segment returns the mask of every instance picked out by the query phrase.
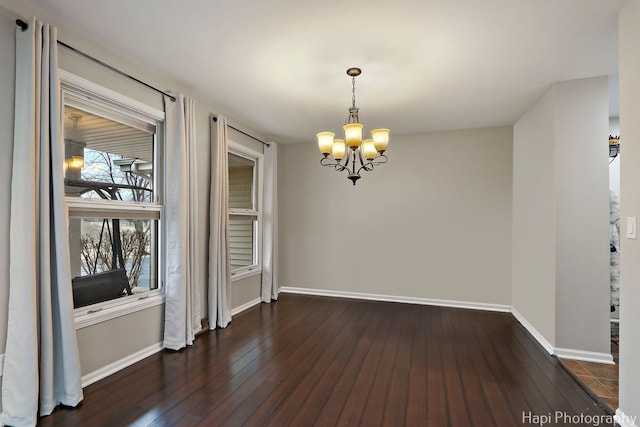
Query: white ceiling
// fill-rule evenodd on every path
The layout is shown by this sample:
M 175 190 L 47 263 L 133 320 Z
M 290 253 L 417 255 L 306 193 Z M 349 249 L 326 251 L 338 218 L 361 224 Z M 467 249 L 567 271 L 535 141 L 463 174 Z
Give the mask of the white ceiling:
M 333 0 L 314 1 L 290 0 L 239 0 L 235 1 L 195 0 L 167 1 L 149 0 L 24 0 L 27 4 L 144 67 L 177 81 L 203 101 L 218 105 L 225 113 L 279 142 L 314 142 L 316 131 L 339 131 L 351 102 L 351 81 L 344 71 L 354 65 L 364 70 L 356 82 L 356 95 L 365 129 L 389 126 L 394 134 L 512 124 L 554 81 L 617 74 L 617 11 L 624 0 Z

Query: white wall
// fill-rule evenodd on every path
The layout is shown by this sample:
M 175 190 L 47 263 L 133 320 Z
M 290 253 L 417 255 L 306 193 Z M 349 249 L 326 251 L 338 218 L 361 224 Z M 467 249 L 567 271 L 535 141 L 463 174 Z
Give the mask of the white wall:
M 605 358 L 609 353 L 609 260 L 608 243 L 609 205 L 607 155 L 608 121 L 608 77 L 598 77 L 557 83 L 514 124 L 513 289 L 513 307 L 555 348 L 593 352 Z
M 630 216 L 640 217 L 640 135 L 640 55 L 638 55 L 638 40 L 640 40 L 640 1 L 630 0 L 619 11 L 619 22 L 620 126 L 624 152 L 621 156 L 621 235 L 626 235 L 626 218 Z M 638 328 L 640 321 L 640 240 L 630 240 L 623 237 L 621 240 L 621 297 L 620 320 L 620 340 L 619 407 L 628 416 L 640 416 L 640 339 Z
M 279 154 L 279 203 L 280 285 L 318 289 L 510 305 L 511 245 L 511 146 L 512 128 L 491 128 L 404 136 L 390 136 L 389 162 L 364 175 L 354 188 L 344 174 L 319 165 L 320 154 L 314 144 L 298 144 L 281 147 Z

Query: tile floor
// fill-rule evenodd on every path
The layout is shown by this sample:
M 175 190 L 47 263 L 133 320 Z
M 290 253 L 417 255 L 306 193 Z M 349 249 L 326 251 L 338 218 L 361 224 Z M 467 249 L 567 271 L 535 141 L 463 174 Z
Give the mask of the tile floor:
M 566 367 L 598 396 L 603 401 L 614 411 L 618 408 L 618 377 L 619 373 L 618 358 L 618 344 L 612 341 L 611 349 L 615 364 L 613 365 L 565 359 L 562 360 Z

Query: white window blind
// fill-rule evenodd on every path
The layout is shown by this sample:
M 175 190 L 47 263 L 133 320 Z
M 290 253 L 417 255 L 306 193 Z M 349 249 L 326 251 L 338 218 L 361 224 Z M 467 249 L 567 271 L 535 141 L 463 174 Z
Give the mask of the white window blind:
M 230 153 L 229 158 L 229 207 L 231 210 L 236 209 L 253 209 L 253 195 L 252 193 L 254 169 L 253 162 Z
M 255 177 L 255 161 L 230 153 L 229 158 L 229 188 L 230 232 L 229 236 L 230 244 L 230 262 L 232 271 L 256 265 L 255 237 L 258 214 L 255 205 L 254 185 Z

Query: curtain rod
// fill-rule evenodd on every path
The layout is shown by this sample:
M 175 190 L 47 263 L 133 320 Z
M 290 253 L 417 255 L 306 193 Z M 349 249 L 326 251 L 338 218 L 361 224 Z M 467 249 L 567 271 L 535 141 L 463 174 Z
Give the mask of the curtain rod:
M 101 65 L 148 88 L 159 93 L 164 95 L 170 98 L 173 102 L 177 101 L 175 97 L 133 76 L 110 65 L 92 56 L 69 45 L 57 39 L 58 44 L 76 53 Z M 22 31 L 26 31 L 28 29 L 28 25 L 24 20 L 18 19 L 14 22 L 20 27 Z
M 268 147 L 270 147 L 270 143 L 263 141 L 260 139 L 241 130 L 231 125 L 227 124 L 227 128 L 228 127 L 242 134 L 259 142 Z M 212 120 L 217 121 L 217 117 L 214 116 Z

